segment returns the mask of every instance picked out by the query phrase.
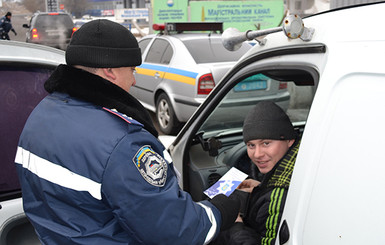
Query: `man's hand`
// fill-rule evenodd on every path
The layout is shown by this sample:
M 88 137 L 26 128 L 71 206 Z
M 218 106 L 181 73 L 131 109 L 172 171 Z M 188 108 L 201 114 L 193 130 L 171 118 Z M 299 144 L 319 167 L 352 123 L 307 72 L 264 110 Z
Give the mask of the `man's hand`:
M 239 190 L 251 193 L 254 187 L 258 186 L 260 183 L 259 181 L 252 179 L 247 179 L 245 180 L 239 185 L 237 189 L 239 189 Z
M 16 37 L 17 35 L 17 34 L 15 30 L 12 30 L 15 35 Z

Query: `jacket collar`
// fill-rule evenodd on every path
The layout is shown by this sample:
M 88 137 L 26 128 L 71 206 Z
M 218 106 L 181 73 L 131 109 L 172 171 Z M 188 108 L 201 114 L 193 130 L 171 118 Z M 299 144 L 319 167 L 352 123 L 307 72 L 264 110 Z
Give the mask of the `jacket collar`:
M 67 93 L 71 96 L 90 102 L 96 105 L 116 110 L 133 118 L 144 125 L 144 128 L 156 137 L 158 137 L 158 133 L 153 124 L 150 116 L 148 112 L 138 100 L 118 86 L 101 77 L 80 69 L 66 65 L 59 65 L 44 84 L 45 89 L 50 93 L 55 91 Z
M 292 174 L 297 156 L 300 144 L 300 140 L 296 140 L 293 145 L 288 151 L 282 159 L 276 164 L 276 169 L 275 167 L 273 171 L 269 171 L 271 172 L 271 176 L 267 184 L 267 187 L 278 187 L 289 188 L 290 183 Z

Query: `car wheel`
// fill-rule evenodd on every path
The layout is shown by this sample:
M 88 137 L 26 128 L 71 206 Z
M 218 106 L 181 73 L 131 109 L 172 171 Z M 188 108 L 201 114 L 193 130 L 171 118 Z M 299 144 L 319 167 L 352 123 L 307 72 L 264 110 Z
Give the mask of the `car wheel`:
M 165 134 L 176 134 L 179 129 L 179 127 L 180 123 L 176 117 L 174 110 L 167 95 L 163 93 L 162 92 L 157 99 L 156 108 L 156 118 L 159 125 L 160 130 Z

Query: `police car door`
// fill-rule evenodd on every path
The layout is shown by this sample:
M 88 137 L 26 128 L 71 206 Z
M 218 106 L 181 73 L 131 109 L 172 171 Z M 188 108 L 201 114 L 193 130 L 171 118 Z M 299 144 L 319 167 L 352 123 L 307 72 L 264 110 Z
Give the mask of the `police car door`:
M 164 74 L 167 72 L 169 65 L 173 52 L 171 47 L 169 43 L 165 39 L 156 38 L 149 48 L 147 53 L 141 66 L 137 68 L 136 77 L 136 97 L 147 107 L 155 111 L 155 91 L 158 85 L 160 84 L 164 77 Z

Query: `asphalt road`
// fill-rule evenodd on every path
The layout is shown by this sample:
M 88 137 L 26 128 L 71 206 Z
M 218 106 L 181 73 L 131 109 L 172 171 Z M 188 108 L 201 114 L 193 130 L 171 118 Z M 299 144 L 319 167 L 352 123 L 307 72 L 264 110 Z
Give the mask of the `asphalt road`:
M 29 16 L 25 15 L 13 15 L 11 20 L 13 28 L 14 28 L 17 34 L 17 36 L 15 36 L 13 32 L 9 32 L 10 39 L 13 40 L 18 41 L 25 42 L 26 38 L 26 34 L 28 30 L 27 28 L 23 28 L 22 25 L 24 24 L 28 24 L 29 22 Z

